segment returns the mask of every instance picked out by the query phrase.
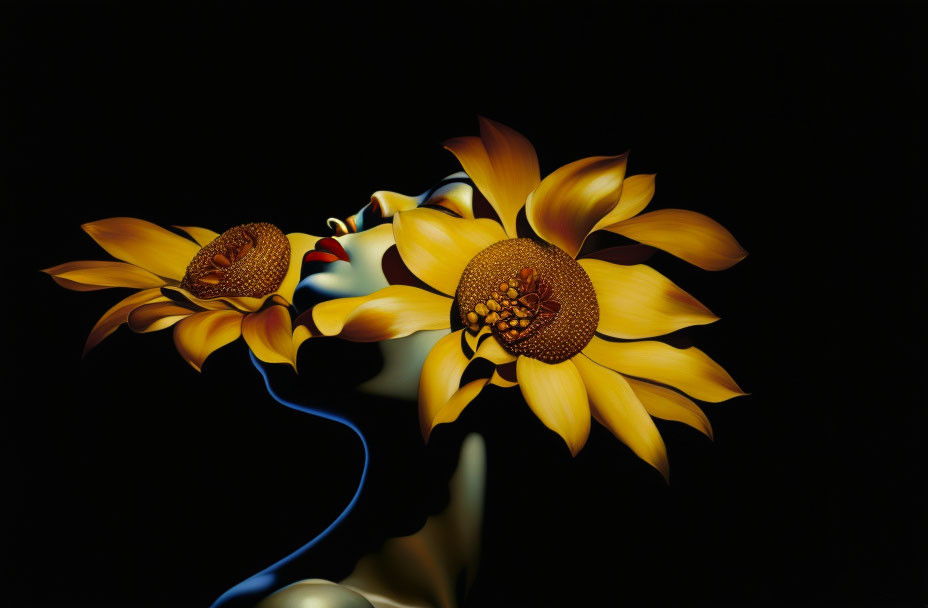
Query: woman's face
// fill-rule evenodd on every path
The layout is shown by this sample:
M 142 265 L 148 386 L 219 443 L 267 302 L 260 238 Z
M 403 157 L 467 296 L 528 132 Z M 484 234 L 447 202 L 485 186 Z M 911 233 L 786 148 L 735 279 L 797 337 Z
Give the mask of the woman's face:
M 364 296 L 397 282 L 396 273 L 407 272 L 400 262 L 394 242 L 391 219 L 396 213 L 420 206 L 433 206 L 454 214 L 457 210 L 473 208 L 474 189 L 466 173 L 460 172 L 445 178 L 418 196 L 407 196 L 385 191 L 374 192 L 369 203 L 345 220 L 330 218 L 328 223 L 335 235 L 319 242 L 316 247 L 318 254 L 310 253 L 294 298 L 299 313 L 323 299 Z M 437 341 L 449 333 L 448 329 L 416 332 L 412 335 L 378 343 L 383 362 L 382 367 L 372 378 L 360 378 L 357 388 L 364 393 L 397 399 L 414 400 L 417 394 L 420 372 L 426 356 Z

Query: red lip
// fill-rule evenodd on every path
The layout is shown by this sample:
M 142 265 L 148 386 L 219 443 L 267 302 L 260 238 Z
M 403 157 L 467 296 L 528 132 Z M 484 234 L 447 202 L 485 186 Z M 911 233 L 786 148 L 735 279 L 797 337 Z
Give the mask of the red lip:
M 325 237 L 316 242 L 314 251 L 307 252 L 304 258 L 304 262 L 318 261 L 327 262 L 333 262 L 337 260 L 341 260 L 350 262 L 350 257 L 338 241 L 330 237 Z

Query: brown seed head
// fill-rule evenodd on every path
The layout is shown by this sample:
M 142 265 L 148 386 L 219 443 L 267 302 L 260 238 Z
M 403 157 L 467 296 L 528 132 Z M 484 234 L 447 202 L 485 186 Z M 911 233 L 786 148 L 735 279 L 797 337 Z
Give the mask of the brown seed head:
M 289 266 L 291 250 L 290 242 L 280 229 L 269 223 L 251 223 L 229 229 L 200 250 L 189 263 L 180 286 L 198 297 L 204 299 L 220 297 L 262 297 L 274 292 L 280 285 L 285 277 Z
M 465 268 L 456 292 L 462 323 L 475 332 L 485 323 L 489 324 L 500 344 L 512 354 L 528 356 L 549 363 L 561 362 L 575 355 L 590 342 L 598 325 L 599 311 L 594 287 L 583 268 L 570 256 L 553 245 L 538 243 L 530 239 L 521 238 L 498 242 L 477 254 Z M 499 313 L 491 319 L 486 313 L 498 309 L 488 301 L 498 301 Z M 473 312 L 482 319 L 476 323 L 471 322 Z

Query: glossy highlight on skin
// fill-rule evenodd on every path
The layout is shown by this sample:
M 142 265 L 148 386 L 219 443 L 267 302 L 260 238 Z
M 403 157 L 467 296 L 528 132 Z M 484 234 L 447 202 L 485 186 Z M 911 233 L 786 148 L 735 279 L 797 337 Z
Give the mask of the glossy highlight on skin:
M 287 401 L 275 392 L 271 385 L 268 375 L 261 361 L 249 350 L 251 361 L 262 377 L 269 395 L 276 401 L 286 407 L 347 426 L 358 435 L 364 451 L 364 463 L 357 489 L 349 502 L 339 516 L 314 538 L 292 553 L 226 591 L 212 604 L 210 608 L 230 607 L 234 605 L 251 606 L 279 588 L 297 581 L 301 577 L 296 577 L 292 580 L 282 580 L 279 574 L 280 569 L 310 550 L 342 523 L 357 504 L 367 476 L 370 457 L 368 444 L 363 434 L 355 424 L 347 419 L 327 411 Z

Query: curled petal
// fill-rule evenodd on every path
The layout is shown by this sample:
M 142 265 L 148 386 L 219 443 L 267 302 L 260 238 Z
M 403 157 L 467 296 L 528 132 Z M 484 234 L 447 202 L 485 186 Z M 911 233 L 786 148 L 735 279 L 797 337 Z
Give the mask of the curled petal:
M 526 216 L 531 226 L 539 236 L 574 257 L 578 254 L 586 237 L 603 217 L 615 207 L 620 197 L 626 167 L 627 153 L 619 156 L 586 158 L 563 166 L 545 178 L 530 196 L 526 205 Z
M 463 335 L 466 346 L 465 351 L 469 357 L 473 357 L 479 346 L 485 341 L 491 339 L 492 331 L 490 327 L 485 324 L 476 334 L 466 331 Z
M 485 378 L 471 381 L 458 389 L 451 397 L 435 414 L 432 420 L 429 434 L 434 427 L 440 424 L 454 422 L 460 415 L 467 405 L 474 400 L 488 383 L 489 379 Z M 428 440 L 428 434 L 425 439 Z
M 679 349 L 657 341 L 623 342 L 610 342 L 594 336 L 582 352 L 595 362 L 626 375 L 647 379 L 675 387 L 700 400 L 711 402 L 719 402 L 745 394 L 725 370 L 700 350 L 694 347 Z
M 314 335 L 308 326 L 301 325 L 293 328 L 292 340 L 294 353 L 298 352 L 300 346 L 308 339 L 314 337 Z
M 144 333 L 161 330 L 173 325 L 182 319 L 194 313 L 192 309 L 170 301 L 162 301 L 142 305 L 131 311 L 128 317 L 128 326 L 135 332 Z
M 705 414 L 694 402 L 683 395 L 671 389 L 630 378 L 625 378 L 650 415 L 657 418 L 682 422 L 702 432 L 712 440 L 713 432 L 710 422 Z
M 575 365 L 569 360 L 552 365 L 529 357 L 519 356 L 516 363 L 516 374 L 522 393 L 531 409 L 544 425 L 560 435 L 568 445 L 572 455 L 576 456 L 585 444 L 590 431 L 590 410 L 584 383 Z
M 497 213 L 506 232 L 512 239 L 516 237 L 516 221 L 519 211 L 526 201 L 527 197 L 539 183 L 540 177 L 537 156 L 532 145 L 524 136 L 505 125 L 480 117 L 480 137 L 463 137 L 446 140 L 443 145 L 456 156 L 466 172 Z
M 145 304 L 159 302 L 168 302 L 167 298 L 163 297 L 159 289 L 153 288 L 134 293 L 127 297 L 111 308 L 98 320 L 92 329 L 85 343 L 82 356 L 86 356 L 87 352 L 116 330 L 120 325 L 127 322 L 131 312 L 137 308 Z
M 500 375 L 498 371 L 495 370 L 488 383 L 489 384 L 503 388 L 508 388 L 513 387 L 518 385 L 518 382 L 509 380 Z
M 669 481 L 669 468 L 665 445 L 651 417 L 626 379 L 620 374 L 596 363 L 580 353 L 571 359 L 579 371 L 587 390 L 592 415 L 640 458 L 650 464 L 661 472 L 665 479 Z
M 500 365 L 512 362 L 516 360 L 516 356 L 506 351 L 495 337 L 492 335 L 482 341 L 476 351 L 474 357 L 484 358 L 490 361 L 496 365 Z
M 676 209 L 664 209 L 651 212 L 605 227 L 609 231 L 620 234 L 636 241 L 659 248 L 705 270 L 720 270 L 727 269 L 746 257 L 747 253 L 734 238 L 731 233 L 718 223 L 705 215 L 691 211 Z
M 200 249 L 198 245 L 185 238 L 149 222 L 133 218 L 111 218 L 85 224 L 81 227 L 105 250 L 114 257 L 147 270 L 157 275 L 178 281 L 182 279 L 190 262 Z
M 165 280 L 137 266 L 123 262 L 103 261 L 74 261 L 43 270 L 64 287 L 74 289 L 71 285 L 76 285 L 90 288 L 86 289 L 76 288 L 80 291 L 114 287 L 125 287 L 139 289 L 145 289 L 163 286 L 167 284 Z
M 263 308 L 267 300 L 277 297 L 274 293 L 259 297 L 229 297 L 225 296 L 207 299 L 200 298 L 180 287 L 168 285 L 161 288 L 164 294 L 179 303 L 206 310 L 223 310 L 234 309 L 244 312 L 254 312 Z
M 451 299 L 410 286 L 398 285 L 384 288 L 366 296 L 330 300 L 316 305 L 312 310 L 313 322 L 322 335 L 331 336 L 338 335 L 345 339 L 361 342 L 370 342 L 405 336 L 416 331 L 442 329 L 450 326 Z
M 645 174 L 626 177 L 623 183 L 621 195 L 617 204 L 611 211 L 596 224 L 594 230 L 599 230 L 637 215 L 646 207 L 653 197 L 655 190 L 655 174 Z
M 461 335 L 464 330 L 458 330 L 446 336 L 437 342 L 426 358 L 420 376 L 418 399 L 420 427 L 424 438 L 428 440 L 438 414 L 458 391 L 461 378 L 469 362 L 461 347 Z
M 505 239 L 506 235 L 498 223 L 487 219 L 471 220 L 453 217 L 434 209 L 421 208 L 400 213 L 394 218 L 393 227 L 396 244 L 403 262 L 418 278 L 437 290 L 449 295 L 454 295 L 463 272 L 468 262 L 478 253 L 494 243 Z
M 592 281 L 598 300 L 600 315 L 597 331 L 610 336 L 631 339 L 660 336 L 688 326 L 708 324 L 719 319 L 706 307 L 654 269 L 644 265 L 625 266 L 594 259 L 580 259 L 580 263 Z
M 268 363 L 288 363 L 296 370 L 296 358 L 298 344 L 295 344 L 291 318 L 288 310 L 284 306 L 272 305 L 259 312 L 246 315 L 241 324 L 241 333 L 249 347 L 257 358 Z
M 189 226 L 175 226 L 173 227 L 185 232 L 203 248 L 217 238 L 219 234 L 211 230 L 199 227 Z
M 241 335 L 242 313 L 232 310 L 224 311 L 205 311 L 188 316 L 175 325 L 173 336 L 175 345 L 180 355 L 199 372 L 202 368 L 203 363 L 212 352 L 236 340 Z

